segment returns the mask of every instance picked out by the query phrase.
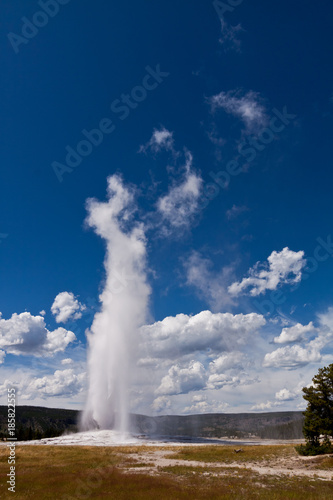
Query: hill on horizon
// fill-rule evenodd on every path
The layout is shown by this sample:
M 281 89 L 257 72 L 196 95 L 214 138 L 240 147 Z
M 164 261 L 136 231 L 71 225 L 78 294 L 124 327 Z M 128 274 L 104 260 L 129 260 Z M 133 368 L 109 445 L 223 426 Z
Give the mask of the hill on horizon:
M 246 413 L 219 413 L 188 415 L 149 416 L 136 414 L 131 414 L 131 431 L 148 436 L 174 436 L 216 438 L 226 437 L 231 438 L 252 438 L 257 437 L 263 439 L 299 439 L 303 437 L 302 430 L 304 417 L 301 411 L 289 411 L 287 412 Z M 41 439 L 45 437 L 55 437 L 67 432 L 78 432 L 78 424 L 81 411 L 27 405 L 27 406 L 16 406 L 16 437 L 21 440 Z M 0 406 L 0 439 L 7 438 L 7 406 Z

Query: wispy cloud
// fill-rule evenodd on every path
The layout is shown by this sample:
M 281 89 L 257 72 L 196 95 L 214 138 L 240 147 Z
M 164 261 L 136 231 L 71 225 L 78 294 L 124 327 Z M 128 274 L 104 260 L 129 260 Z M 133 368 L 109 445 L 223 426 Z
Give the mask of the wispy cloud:
M 173 151 L 174 145 L 173 133 L 162 126 L 159 130 L 155 128 L 151 137 L 149 141 L 145 144 L 140 146 L 139 151 L 145 153 L 149 150 L 154 153 L 157 153 L 163 150 L 169 151 Z
M 231 209 L 227 210 L 226 215 L 227 219 L 230 220 L 236 219 L 238 216 L 245 212 L 249 211 L 249 209 L 245 206 L 238 206 L 234 204 Z
M 204 299 L 214 311 L 219 311 L 228 309 L 230 306 L 234 305 L 234 300 L 228 292 L 228 286 L 232 281 L 234 277 L 234 270 L 233 266 L 225 266 L 219 272 L 214 271 L 212 262 L 208 259 L 203 257 L 199 252 L 193 251 L 185 262 L 186 275 L 187 279 L 186 284 L 195 288 L 198 292 L 200 297 Z
M 234 26 L 228 23 L 223 19 L 221 19 L 221 35 L 219 41 L 223 47 L 226 52 L 232 50 L 236 52 L 241 52 L 241 41 L 238 36 L 243 30 L 241 24 Z
M 245 94 L 239 90 L 232 90 L 227 92 L 223 91 L 213 96 L 209 100 L 212 111 L 221 108 L 227 113 L 232 115 L 242 121 L 245 127 L 245 133 L 255 133 L 267 124 L 267 115 L 263 100 L 258 92 L 249 91 Z
M 192 169 L 192 164 L 193 158 L 191 152 L 186 152 L 186 157 L 185 172 L 181 182 L 174 182 L 167 194 L 160 197 L 157 202 L 157 210 L 162 219 L 164 226 L 162 232 L 169 233 L 171 229 L 183 229 L 187 227 L 193 222 L 193 218 L 198 210 L 198 203 L 201 192 L 202 182 L 201 176 Z

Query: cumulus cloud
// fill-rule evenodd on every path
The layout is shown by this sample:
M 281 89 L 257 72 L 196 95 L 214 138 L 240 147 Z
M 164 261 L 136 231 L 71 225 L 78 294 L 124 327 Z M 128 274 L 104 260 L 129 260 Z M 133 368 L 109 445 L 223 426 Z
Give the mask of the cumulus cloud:
M 299 345 L 288 346 L 279 348 L 271 353 L 267 353 L 265 356 L 263 366 L 268 367 L 281 367 L 289 369 L 292 369 L 307 365 L 309 363 L 313 363 L 321 361 L 321 356 L 318 348 L 314 345 L 310 343 L 310 345 L 305 348 Z
M 201 297 L 205 299 L 213 311 L 225 310 L 234 305 L 234 300 L 229 294 L 227 289 L 228 285 L 234 279 L 234 268 L 231 266 L 226 266 L 219 272 L 214 271 L 212 263 L 209 259 L 203 257 L 199 252 L 193 251 L 184 264 L 186 270 L 187 280 L 186 284 L 195 287 Z
M 294 392 L 293 392 L 286 388 L 284 388 L 277 392 L 276 391 L 275 398 L 279 401 L 291 401 L 297 398 L 298 396 L 299 395 Z
M 70 342 L 74 342 L 76 338 L 74 333 L 63 328 L 58 328 L 53 331 L 49 331 L 46 327 L 44 318 L 41 316 L 32 316 L 28 311 L 20 314 L 14 313 L 10 319 L 7 320 L 0 318 L 0 348 L 4 349 L 7 353 L 18 355 L 51 356 L 58 352 L 64 351 Z
M 53 374 L 33 379 L 25 386 L 23 391 L 25 398 L 33 399 L 37 397 L 44 399 L 51 397 L 65 397 L 77 395 L 83 391 L 86 378 L 86 374 L 84 373 L 76 374 L 73 369 L 66 369 L 64 370 L 56 370 Z
M 185 228 L 193 221 L 193 216 L 197 213 L 199 197 L 201 193 L 202 181 L 201 176 L 192 170 L 192 161 L 193 159 L 191 153 L 187 152 L 186 157 L 185 174 L 183 180 L 179 183 L 175 183 L 170 188 L 167 194 L 159 198 L 157 202 L 157 210 L 163 221 L 165 223 L 171 228 L 176 229 Z
M 228 354 L 224 354 L 213 360 L 210 364 L 210 369 L 212 373 L 223 373 L 227 370 L 233 369 L 238 371 L 243 370 L 244 366 L 244 359 L 245 357 L 243 353 L 235 351 L 236 352 L 229 352 Z
M 156 395 L 174 395 L 199 390 L 204 388 L 206 384 L 206 371 L 203 365 L 197 361 L 191 361 L 188 367 L 182 368 L 177 365 L 173 366 L 169 369 L 168 373 L 162 380 L 160 385 L 156 391 Z
M 171 402 L 169 398 L 165 396 L 160 396 L 155 399 L 154 400 L 151 406 L 152 410 L 158 412 L 166 411 L 171 409 Z
M 260 382 L 259 377 L 250 377 L 245 373 L 237 375 L 222 373 L 214 373 L 209 376 L 207 382 L 207 389 L 220 389 L 226 386 L 232 386 L 234 387 L 242 385 L 252 385 L 256 383 Z
M 150 150 L 155 153 L 157 153 L 164 149 L 168 151 L 173 151 L 174 140 L 173 137 L 173 132 L 170 131 L 163 127 L 160 129 L 154 129 L 152 136 L 148 142 L 144 145 L 140 145 L 139 152 L 146 152 Z
M 70 319 L 74 320 L 82 317 L 82 312 L 86 309 L 85 305 L 81 304 L 75 297 L 73 293 L 64 291 L 58 294 L 55 298 L 53 303 L 51 307 L 51 311 L 54 316 L 57 323 L 66 323 Z
M 226 386 L 231 386 L 235 387 L 238 386 L 251 385 L 259 382 L 260 380 L 258 376 L 250 376 L 245 370 L 245 366 L 250 369 L 250 364 L 245 354 L 239 351 L 229 352 L 218 357 L 209 363 L 209 371 L 207 383 L 207 389 L 220 389 Z
M 1 365 L 4 361 L 5 355 L 6 354 L 5 351 L 0 350 L 0 363 Z
M 279 406 L 283 403 L 279 402 L 276 402 L 268 401 L 266 403 L 262 403 L 264 402 L 252 406 L 251 409 L 251 410 L 256 411 L 263 411 L 272 409 L 274 407 Z
M 213 313 L 210 311 L 203 311 L 193 316 L 183 314 L 179 314 L 174 317 L 168 317 L 151 325 L 147 325 L 141 328 L 142 340 L 147 349 L 151 357 L 169 359 L 174 359 L 174 356 L 182 356 L 199 352 L 219 353 L 233 351 L 253 340 L 253 336 L 266 322 L 263 316 L 256 313 L 234 315 L 230 313 Z
M 213 313 L 209 311 L 204 311 L 194 316 L 180 314 L 174 317 L 168 317 L 161 321 L 141 328 L 141 344 L 146 352 L 141 357 L 139 364 L 143 370 L 155 367 L 153 378 L 156 380 L 155 397 L 167 397 L 187 394 L 195 391 L 216 390 L 226 386 L 233 387 L 253 384 L 258 382 L 259 378 L 250 374 L 246 371 L 250 364 L 246 356 L 241 351 L 254 341 L 254 337 L 258 331 L 265 323 L 265 319 L 257 313 L 233 315 L 229 313 Z
M 67 359 L 63 359 L 61 362 L 62 365 L 68 365 L 73 363 L 73 360 L 70 358 L 65 358 Z
M 280 285 L 297 283 L 301 280 L 302 270 L 306 263 L 303 251 L 295 252 L 286 247 L 280 252 L 275 251 L 267 258 L 268 263 L 258 263 L 248 271 L 249 277 L 244 278 L 241 282 L 234 282 L 228 289 L 229 293 L 233 296 L 237 296 L 243 293 L 247 293 L 247 289 L 250 288 L 249 295 L 256 296 L 266 292 L 266 290 L 276 290 Z
M 218 401 L 214 399 L 209 399 L 203 395 L 195 395 L 192 399 L 192 405 L 184 408 L 183 413 L 190 414 L 211 413 L 224 412 L 228 409 L 229 405 L 228 403 L 222 401 Z
M 310 363 L 316 363 L 322 360 L 321 350 L 333 341 L 333 308 L 329 308 L 325 313 L 318 314 L 319 327 L 314 328 L 311 321 L 308 325 L 296 325 L 296 327 L 291 327 L 291 334 L 289 328 L 283 329 L 281 335 L 274 340 L 279 339 L 285 340 L 296 337 L 299 333 L 298 340 L 306 333 L 314 331 L 318 333 L 316 337 L 304 346 L 297 344 L 290 346 L 281 347 L 272 352 L 265 355 L 263 366 L 270 367 L 292 369 L 304 366 Z
M 283 344 L 284 343 L 290 343 L 301 340 L 305 339 L 308 333 L 312 333 L 316 330 L 312 321 L 307 325 L 303 325 L 299 323 L 291 327 L 283 328 L 281 334 L 277 337 L 274 338 L 274 342 Z
M 243 94 L 238 90 L 233 90 L 228 92 L 223 91 L 211 97 L 210 100 L 212 111 L 221 108 L 227 113 L 232 115 L 242 121 L 245 127 L 245 131 L 248 133 L 253 133 L 258 131 L 267 124 L 267 117 L 266 110 L 259 93 L 252 91 Z

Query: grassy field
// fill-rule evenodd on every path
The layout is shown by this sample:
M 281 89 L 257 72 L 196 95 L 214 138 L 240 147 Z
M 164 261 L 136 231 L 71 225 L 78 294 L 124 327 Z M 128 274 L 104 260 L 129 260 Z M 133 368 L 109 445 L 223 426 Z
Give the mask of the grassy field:
M 16 477 L 16 492 L 12 493 L 7 490 L 6 475 L 9 471 L 7 460 L 8 454 L 6 446 L 0 447 L 1 471 L 0 498 L 69 500 L 94 498 L 124 500 L 140 499 L 144 500 L 185 499 L 236 499 L 243 500 L 260 498 L 269 500 L 302 499 L 333 499 L 333 481 L 327 481 L 314 477 L 291 477 L 279 474 L 260 474 L 248 467 L 252 464 L 274 465 L 289 459 L 297 460 L 293 446 L 253 446 L 244 448 L 243 452 L 235 454 L 232 447 L 222 446 L 181 447 L 173 448 L 132 447 L 30 446 L 17 446 Z M 313 467 L 332 472 L 333 478 L 333 459 L 324 456 L 319 462 L 315 462 Z M 200 462 L 200 466 L 193 463 Z

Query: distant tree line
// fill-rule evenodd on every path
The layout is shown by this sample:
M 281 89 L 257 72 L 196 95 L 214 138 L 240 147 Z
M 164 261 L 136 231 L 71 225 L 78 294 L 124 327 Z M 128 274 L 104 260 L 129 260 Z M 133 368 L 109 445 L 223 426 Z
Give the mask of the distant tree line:
M 41 430 L 42 429 L 37 429 L 29 425 L 27 426 L 20 425 L 16 430 L 15 435 L 18 441 L 22 441 L 37 440 L 45 438 L 57 437 L 63 434 L 63 430 L 60 430 L 54 427 L 49 427 L 45 429 Z M 0 431 L 0 439 L 3 440 L 8 437 L 7 432 Z

